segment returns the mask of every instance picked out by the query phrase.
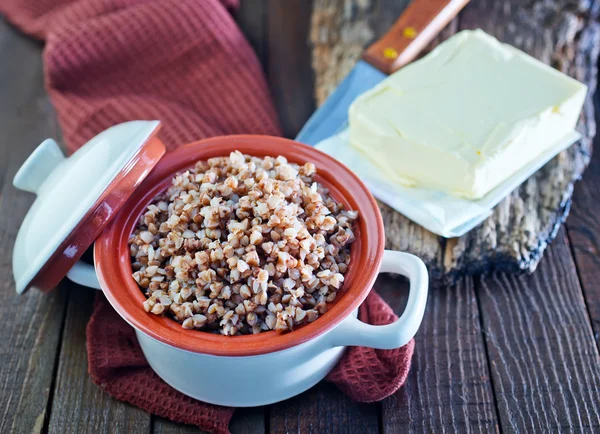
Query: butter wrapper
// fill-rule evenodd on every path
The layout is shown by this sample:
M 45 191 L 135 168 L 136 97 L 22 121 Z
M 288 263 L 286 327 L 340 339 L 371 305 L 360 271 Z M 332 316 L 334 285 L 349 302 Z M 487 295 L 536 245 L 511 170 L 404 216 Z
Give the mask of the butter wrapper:
M 348 128 L 317 144 L 316 148 L 335 158 L 356 173 L 371 191 L 374 196 L 408 218 L 431 232 L 446 238 L 460 237 L 484 221 L 492 212 L 493 208 L 532 175 L 560 152 L 566 149 L 581 138 L 580 133 L 573 131 L 560 139 L 542 154 L 495 188 L 482 198 L 477 200 L 470 200 L 453 196 L 443 192 L 417 187 L 407 187 L 387 179 L 381 175 L 381 171 L 350 144 Z

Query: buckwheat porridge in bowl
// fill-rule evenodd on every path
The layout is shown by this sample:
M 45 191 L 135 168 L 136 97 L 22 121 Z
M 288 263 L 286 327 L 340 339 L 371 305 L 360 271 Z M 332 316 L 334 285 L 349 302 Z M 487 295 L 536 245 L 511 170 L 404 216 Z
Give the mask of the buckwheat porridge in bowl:
M 316 319 L 327 311 L 327 304 L 333 302 L 341 288 L 350 260 L 350 244 L 355 240 L 352 227 L 359 214 L 355 211 L 346 210 L 330 196 L 325 188 L 314 180 L 316 169 L 310 161 L 302 165 L 290 163 L 282 156 L 258 158 L 235 151 L 228 156 L 197 162 L 193 168 L 174 177 L 167 191 L 157 196 L 146 209 L 129 241 L 133 268 L 133 277 L 147 297 L 143 307 L 148 312 L 169 317 L 181 323 L 183 328 L 219 332 L 225 335 L 248 334 L 271 330 L 286 332 Z

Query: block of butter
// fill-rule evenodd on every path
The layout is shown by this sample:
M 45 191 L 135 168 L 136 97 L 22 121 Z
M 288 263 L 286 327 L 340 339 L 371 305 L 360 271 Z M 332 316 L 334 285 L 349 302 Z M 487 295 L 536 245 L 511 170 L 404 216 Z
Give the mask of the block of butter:
M 350 143 L 383 172 L 387 178 L 407 186 L 416 186 L 444 192 L 468 199 L 479 199 L 550 148 L 557 142 L 574 130 L 587 92 L 586 86 L 515 48 L 500 42 L 480 30 L 461 32 L 440 45 L 425 57 L 401 69 L 361 96 L 351 106 L 349 112 Z

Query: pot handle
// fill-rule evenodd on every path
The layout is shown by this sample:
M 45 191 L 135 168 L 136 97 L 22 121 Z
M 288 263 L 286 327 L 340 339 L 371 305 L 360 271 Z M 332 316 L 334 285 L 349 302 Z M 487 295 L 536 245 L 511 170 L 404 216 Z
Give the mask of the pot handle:
M 332 331 L 332 346 L 360 346 L 378 349 L 394 349 L 406 345 L 415 335 L 422 321 L 427 299 L 429 278 L 425 264 L 416 256 L 402 252 L 385 250 L 380 272 L 389 272 L 401 274 L 409 278 L 410 282 L 410 291 L 408 300 L 405 310 L 399 319 L 391 324 L 376 326 L 365 323 L 351 315 Z
M 70 280 L 80 285 L 95 289 L 102 290 L 96 274 L 94 266 L 79 260 L 74 265 L 69 271 L 66 276 Z

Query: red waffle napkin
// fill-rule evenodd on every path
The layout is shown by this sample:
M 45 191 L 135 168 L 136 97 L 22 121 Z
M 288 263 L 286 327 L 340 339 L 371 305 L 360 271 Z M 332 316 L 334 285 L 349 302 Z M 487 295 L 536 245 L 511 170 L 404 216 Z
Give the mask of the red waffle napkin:
M 33 36 L 47 40 L 44 53 L 46 86 L 57 111 L 67 146 L 73 150 L 101 131 L 117 123 L 137 119 L 160 119 L 164 124 L 159 136 L 170 148 L 209 136 L 240 133 L 280 134 L 275 112 L 257 59 L 227 10 L 236 7 L 235 0 L 2 0 L 0 10 L 10 21 Z M 225 432 L 234 409 L 205 404 L 182 395 L 164 383 L 148 366 L 134 336 L 133 329 L 124 322 L 99 292 L 87 331 L 89 371 L 94 382 L 116 398 L 129 402 L 154 414 L 214 432 Z M 381 400 L 396 391 L 403 383 L 407 375 L 414 346 L 412 342 L 403 348 L 387 351 L 351 347 L 328 378 L 353 399 L 365 402 Z M 387 324 L 397 318 L 382 299 L 372 292 L 360 309 L 360 319 L 373 324 Z

